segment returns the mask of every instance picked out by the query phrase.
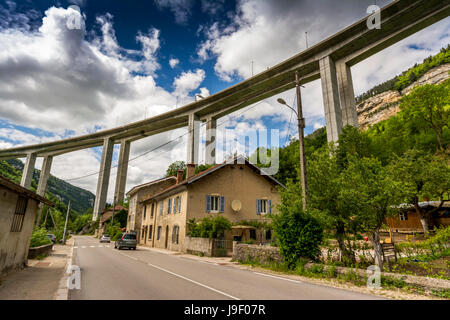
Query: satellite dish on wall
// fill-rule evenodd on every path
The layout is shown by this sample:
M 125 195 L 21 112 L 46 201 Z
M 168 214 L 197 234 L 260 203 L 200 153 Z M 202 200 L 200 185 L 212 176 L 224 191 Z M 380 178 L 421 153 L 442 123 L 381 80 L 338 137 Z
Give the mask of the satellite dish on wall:
M 237 212 L 241 210 L 242 206 L 242 204 L 240 200 L 233 200 L 231 206 L 233 210 Z

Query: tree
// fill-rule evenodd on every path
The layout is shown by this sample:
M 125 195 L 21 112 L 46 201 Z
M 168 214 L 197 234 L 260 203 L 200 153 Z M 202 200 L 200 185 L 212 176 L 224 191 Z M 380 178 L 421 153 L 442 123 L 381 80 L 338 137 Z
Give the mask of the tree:
M 420 218 L 425 233 L 429 233 L 430 225 L 432 228 L 432 214 L 443 206 L 444 202 L 444 196 L 450 189 L 450 168 L 448 160 L 445 154 L 441 155 L 427 155 L 415 150 L 410 150 L 401 157 L 396 157 L 390 164 L 388 169 L 394 181 L 402 184 L 402 193 L 404 201 L 413 205 Z M 419 203 L 422 198 L 436 199 L 440 201 L 439 205 L 434 209 L 427 211 L 420 207 Z
M 184 161 L 176 161 L 169 165 L 169 166 L 166 171 L 166 177 L 175 176 L 177 176 L 178 170 L 182 170 L 185 171 L 186 169 L 186 165 Z
M 443 129 L 449 126 L 450 104 L 450 79 L 438 85 L 432 85 L 428 84 L 417 87 L 409 94 L 402 98 L 400 108 L 404 111 L 403 115 L 408 125 L 418 127 L 416 128 L 430 129 L 435 133 L 439 149 L 444 150 Z
M 281 202 L 278 206 L 279 213 L 272 216 L 272 226 L 282 255 L 289 268 L 294 268 L 299 258 L 305 258 L 316 259 L 320 254 L 320 245 L 323 239 L 323 228 L 316 218 L 308 214 L 302 210 L 302 202 L 298 192 L 300 187 L 298 183 L 296 184 L 289 182 L 287 189 L 280 189 L 281 198 Z
M 347 246 L 345 242 L 348 232 L 351 228 L 350 223 L 351 212 L 344 205 L 340 196 L 340 177 L 341 169 L 338 163 L 337 159 L 332 150 L 326 152 L 316 152 L 307 163 L 308 167 L 308 210 L 316 212 L 316 215 L 327 229 L 334 231 L 338 244 L 339 249 L 344 259 L 349 262 L 355 261 L 355 256 L 351 249 Z
M 380 161 L 373 157 L 367 158 L 359 158 L 353 157 L 349 159 L 347 168 L 342 172 L 340 186 L 340 197 L 346 208 L 353 213 L 353 222 L 358 228 L 359 232 L 367 232 L 370 236 L 371 241 L 375 252 L 375 262 L 383 271 L 383 263 L 379 232 L 386 219 L 398 212 L 398 206 L 401 202 L 401 183 L 393 181 L 390 177 L 386 169 L 382 165 Z

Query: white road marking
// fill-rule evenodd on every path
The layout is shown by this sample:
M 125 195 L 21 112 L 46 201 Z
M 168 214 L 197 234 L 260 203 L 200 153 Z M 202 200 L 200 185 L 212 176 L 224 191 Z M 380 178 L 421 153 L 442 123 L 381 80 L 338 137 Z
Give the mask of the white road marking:
M 148 263 L 148 265 L 155 268 L 173 275 L 203 287 L 218 293 L 226 296 L 232 299 L 237 300 L 241 300 L 238 298 L 233 296 L 218 290 L 203 284 L 193 280 L 180 275 L 175 273 L 159 267 L 152 264 Z
M 94 248 L 96 246 L 91 246 L 89 247 Z
M 264 276 L 278 279 L 292 282 L 297 283 L 303 283 L 302 281 L 294 280 L 286 278 L 280 277 L 275 276 L 262 273 L 256 272 L 254 272 L 252 273 L 256 274 Z
M 82 246 L 81 248 L 86 248 L 86 246 Z
M 78 248 L 78 246 L 74 246 L 73 248 Z
M 136 258 L 123 253 L 120 253 L 120 254 L 132 259 L 137 261 L 139 259 Z

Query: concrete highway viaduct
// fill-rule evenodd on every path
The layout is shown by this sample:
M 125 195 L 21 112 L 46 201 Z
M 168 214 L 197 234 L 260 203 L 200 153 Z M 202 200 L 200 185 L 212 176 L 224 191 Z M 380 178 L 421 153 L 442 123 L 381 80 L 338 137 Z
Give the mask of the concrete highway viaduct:
M 21 185 L 30 189 L 34 166 L 37 157 L 43 157 L 43 165 L 38 185 L 37 193 L 44 197 L 53 157 L 82 149 L 103 146 L 93 217 L 94 220 L 105 207 L 114 145 L 120 143 L 120 149 L 114 197 L 117 202 L 124 199 L 130 148 L 131 142 L 163 132 L 187 126 L 189 130 L 187 163 L 197 163 L 200 122 L 206 122 L 206 163 L 215 163 L 214 152 L 208 152 L 215 149 L 215 140 L 212 132 L 215 132 L 217 119 L 247 106 L 295 87 L 295 72 L 299 73 L 301 85 L 321 78 L 328 141 L 336 141 L 344 125 L 358 126 L 351 70 L 352 66 L 395 43 L 449 16 L 450 10 L 450 0 L 397 0 L 381 9 L 381 29 L 369 29 L 365 18 L 285 61 L 229 88 L 200 100 L 160 115 L 123 126 L 77 137 L 46 143 L 0 150 L 0 160 L 15 158 L 26 158 Z

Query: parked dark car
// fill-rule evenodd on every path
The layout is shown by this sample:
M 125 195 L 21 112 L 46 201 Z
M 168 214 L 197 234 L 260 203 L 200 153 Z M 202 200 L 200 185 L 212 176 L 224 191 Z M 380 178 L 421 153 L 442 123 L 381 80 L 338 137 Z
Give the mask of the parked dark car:
M 56 242 L 56 236 L 52 234 L 47 234 L 47 235 L 54 245 Z
M 115 242 L 114 248 L 120 249 L 125 248 L 132 249 L 136 250 L 137 241 L 136 234 L 134 233 L 123 233 Z

